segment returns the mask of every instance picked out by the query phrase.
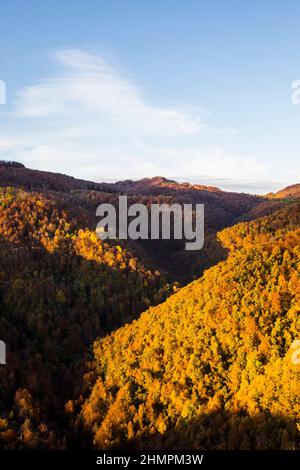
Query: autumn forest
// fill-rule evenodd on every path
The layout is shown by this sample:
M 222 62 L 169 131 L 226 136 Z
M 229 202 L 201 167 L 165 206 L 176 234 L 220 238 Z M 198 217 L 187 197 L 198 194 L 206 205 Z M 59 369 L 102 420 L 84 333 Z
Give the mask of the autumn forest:
M 261 196 L 223 191 L 215 187 L 176 182 L 162 177 L 112 183 L 94 183 L 59 174 L 28 169 L 19 163 L 1 161 L 0 166 L 0 339 L 6 344 L 6 364 L 0 365 L 0 449 L 199 449 L 208 450 L 245 449 L 294 450 L 300 448 L 300 360 L 292 360 L 294 342 L 300 339 L 300 185 L 291 186 L 278 192 Z M 154 203 L 205 204 L 205 243 L 202 251 L 186 252 L 182 240 L 121 240 L 101 241 L 96 235 L 96 207 L 105 201 L 117 205 L 119 195 L 127 195 L 130 202 L 141 202 L 150 207 Z

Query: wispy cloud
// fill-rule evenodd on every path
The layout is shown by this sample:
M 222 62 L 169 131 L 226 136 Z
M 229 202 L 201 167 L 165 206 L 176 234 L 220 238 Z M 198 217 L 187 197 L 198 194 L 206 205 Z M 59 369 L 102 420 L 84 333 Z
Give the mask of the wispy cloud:
M 207 146 L 207 137 L 230 135 L 234 138 L 235 130 L 231 126 L 220 128 L 206 123 L 214 118 L 197 108 L 189 109 L 182 107 L 162 106 L 154 105 L 146 96 L 142 88 L 125 72 L 119 68 L 111 65 L 97 53 L 71 48 L 57 50 L 53 55 L 53 71 L 51 76 L 21 90 L 17 93 L 12 113 L 8 118 L 10 131 L 3 135 L 0 150 L 4 150 L 12 157 L 16 156 L 28 164 L 39 168 L 66 172 L 78 176 L 93 178 L 97 175 L 99 179 L 112 176 L 119 178 L 127 176 L 136 177 L 160 174 L 207 174 L 213 177 L 243 177 L 246 170 L 248 177 L 255 177 L 262 171 L 262 165 L 255 159 L 230 156 L 215 144 Z
M 92 118 L 93 129 L 101 132 L 101 124 L 106 126 L 117 125 L 120 132 L 125 130 L 136 135 L 154 134 L 163 136 L 186 135 L 198 133 L 205 126 L 198 115 L 192 115 L 176 109 L 153 106 L 145 100 L 141 89 L 120 70 L 115 69 L 103 60 L 99 55 L 88 53 L 78 49 L 62 49 L 54 54 L 55 61 L 60 67 L 58 74 L 54 78 L 42 80 L 38 84 L 25 88 L 18 93 L 16 104 L 16 115 L 23 117 L 54 118 L 64 119 L 66 123 L 75 122 L 84 124 L 87 118 Z

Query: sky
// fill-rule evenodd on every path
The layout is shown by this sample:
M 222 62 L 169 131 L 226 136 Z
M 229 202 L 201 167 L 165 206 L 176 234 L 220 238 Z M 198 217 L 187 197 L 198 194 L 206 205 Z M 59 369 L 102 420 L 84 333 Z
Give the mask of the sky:
M 300 182 L 300 106 L 292 102 L 292 83 L 300 79 L 300 2 L 271 0 L 244 2 L 232 0 L 104 0 L 66 1 L 13 0 L 1 4 L 0 14 L 0 80 L 6 83 L 6 104 L 0 104 L 0 159 L 20 161 L 30 168 L 60 172 L 95 181 L 111 181 L 130 178 L 134 179 L 159 175 L 178 180 L 219 186 L 223 189 L 259 193 L 274 191 L 286 185 Z

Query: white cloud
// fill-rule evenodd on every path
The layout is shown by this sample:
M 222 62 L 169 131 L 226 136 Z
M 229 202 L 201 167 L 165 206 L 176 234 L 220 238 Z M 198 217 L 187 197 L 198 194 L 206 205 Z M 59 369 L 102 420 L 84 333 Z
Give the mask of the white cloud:
M 56 51 L 53 57 L 55 66 L 52 76 L 19 91 L 16 97 L 13 111 L 9 118 L 11 131 L 4 136 L 0 144 L 0 150 L 33 167 L 69 173 L 80 177 L 104 179 L 111 176 L 116 178 L 153 176 L 159 174 L 167 175 L 206 174 L 211 177 L 238 178 L 245 176 L 255 179 L 262 172 L 262 165 L 255 159 L 229 156 L 221 149 L 213 145 L 207 146 L 207 138 L 235 136 L 236 131 L 230 127 L 226 128 L 218 128 L 209 125 L 203 120 L 210 115 L 196 108 L 190 110 L 154 105 L 146 98 L 142 89 L 124 71 L 110 65 L 98 54 L 76 49 L 69 48 Z
M 109 126 L 116 125 L 121 126 L 118 131 L 132 132 L 136 135 L 155 133 L 161 135 L 182 135 L 198 133 L 204 126 L 199 116 L 185 113 L 176 109 L 171 109 L 150 105 L 144 98 L 141 89 L 127 78 L 124 73 L 113 68 L 97 55 L 74 49 L 62 49 L 53 56 L 60 67 L 60 71 L 54 78 L 46 79 L 35 85 L 25 88 L 18 93 L 16 104 L 16 115 L 23 117 L 50 118 L 58 118 L 67 124 L 74 122 L 84 124 L 89 118 L 93 128 L 102 124 Z

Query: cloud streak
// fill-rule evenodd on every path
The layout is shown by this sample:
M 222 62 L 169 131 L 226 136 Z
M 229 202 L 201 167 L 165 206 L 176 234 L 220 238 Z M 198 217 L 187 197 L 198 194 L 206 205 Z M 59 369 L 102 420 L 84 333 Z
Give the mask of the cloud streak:
M 21 90 L 17 93 L 13 109 L 8 119 L 8 131 L 2 137 L 0 144 L 0 152 L 5 151 L 9 157 L 18 159 L 31 166 L 67 173 L 82 177 L 104 179 L 108 177 L 141 177 L 158 175 L 206 174 L 212 177 L 242 178 L 247 172 L 247 177 L 255 179 L 264 167 L 255 159 L 229 156 L 219 146 L 205 144 L 205 139 L 225 135 L 233 136 L 237 132 L 230 127 L 226 128 L 218 128 L 209 125 L 204 121 L 209 117 L 196 108 L 189 110 L 178 107 L 170 107 L 154 105 L 146 97 L 141 87 L 121 69 L 111 65 L 97 53 L 71 48 L 57 50 L 53 55 L 54 70 L 51 76 Z
M 27 87 L 18 93 L 16 104 L 16 116 L 23 117 L 50 118 L 59 118 L 68 121 L 74 121 L 84 123 L 87 116 L 92 117 L 94 126 L 118 124 L 118 130 L 130 131 L 136 135 L 154 134 L 163 136 L 186 135 L 198 133 L 204 126 L 199 116 L 185 113 L 176 109 L 166 108 L 151 105 L 146 101 L 140 88 L 128 79 L 125 74 L 106 63 L 100 56 L 75 49 L 64 49 L 54 53 L 54 59 L 60 67 L 60 71 L 54 78 L 46 79 L 35 85 Z

